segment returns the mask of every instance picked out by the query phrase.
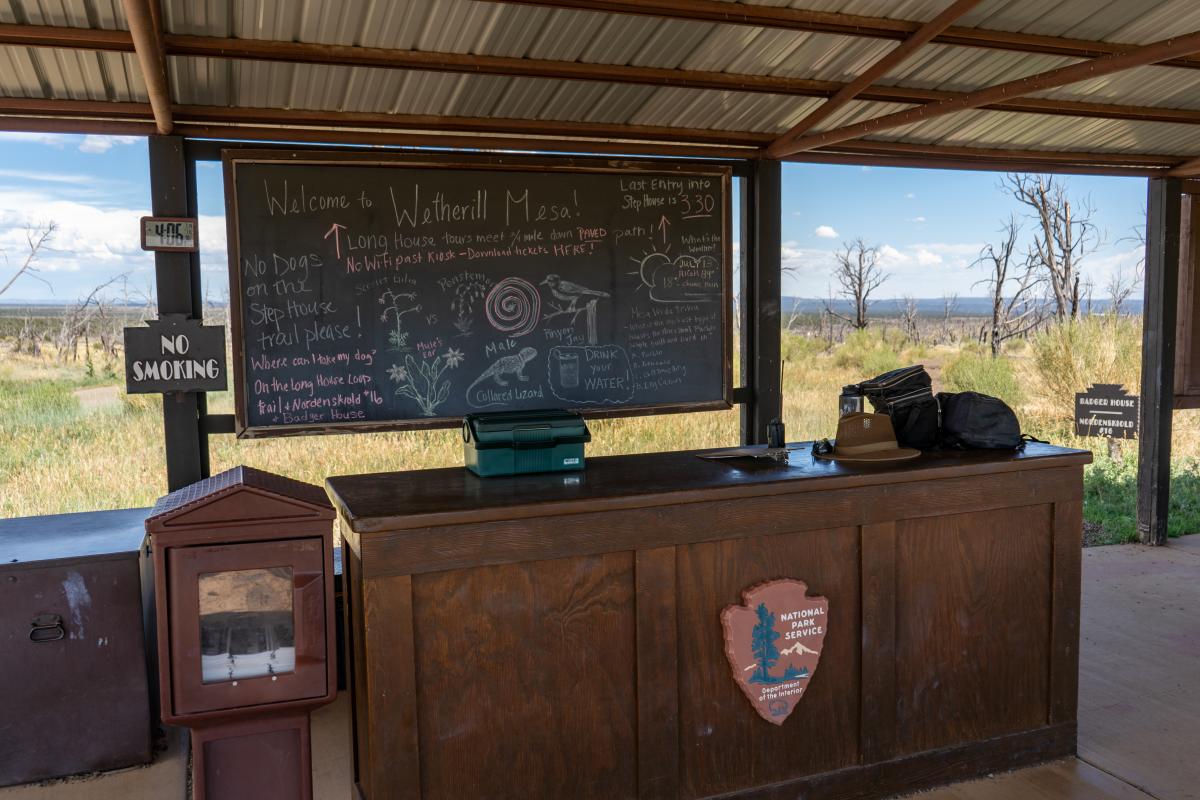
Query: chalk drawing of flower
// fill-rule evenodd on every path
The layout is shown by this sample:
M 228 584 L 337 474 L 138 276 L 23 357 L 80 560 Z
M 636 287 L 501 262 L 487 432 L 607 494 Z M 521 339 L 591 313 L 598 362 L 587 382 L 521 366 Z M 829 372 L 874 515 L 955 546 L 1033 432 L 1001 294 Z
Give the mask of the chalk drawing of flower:
M 449 369 L 457 367 L 464 359 L 463 352 L 451 349 L 448 353 L 437 356 L 431 361 L 423 359 L 419 364 L 411 354 L 405 356 L 405 366 L 393 365 L 388 372 L 391 380 L 398 384 L 394 394 L 415 400 L 420 408 L 423 416 L 430 417 L 434 416 L 438 408 L 448 398 L 451 384 L 449 380 L 442 380 L 443 374 Z

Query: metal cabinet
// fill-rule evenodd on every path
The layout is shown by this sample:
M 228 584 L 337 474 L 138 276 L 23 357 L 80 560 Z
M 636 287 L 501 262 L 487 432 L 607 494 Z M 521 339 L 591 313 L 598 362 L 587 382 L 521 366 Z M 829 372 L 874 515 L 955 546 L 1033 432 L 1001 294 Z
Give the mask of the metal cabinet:
M 152 757 L 152 732 L 139 568 L 139 558 L 148 508 L 0 520 L 0 786 L 147 763 Z

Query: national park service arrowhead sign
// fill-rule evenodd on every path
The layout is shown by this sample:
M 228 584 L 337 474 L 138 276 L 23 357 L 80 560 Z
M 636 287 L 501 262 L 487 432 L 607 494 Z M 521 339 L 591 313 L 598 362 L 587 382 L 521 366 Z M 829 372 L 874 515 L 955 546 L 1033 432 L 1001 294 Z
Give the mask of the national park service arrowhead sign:
M 721 615 L 724 631 L 726 652 L 735 680 L 760 716 L 774 724 L 781 726 L 806 691 L 808 683 L 817 667 L 828 623 L 828 601 L 822 597 L 807 597 L 807 585 L 799 580 L 782 579 L 756 585 L 743 592 L 744 605 L 726 606 Z

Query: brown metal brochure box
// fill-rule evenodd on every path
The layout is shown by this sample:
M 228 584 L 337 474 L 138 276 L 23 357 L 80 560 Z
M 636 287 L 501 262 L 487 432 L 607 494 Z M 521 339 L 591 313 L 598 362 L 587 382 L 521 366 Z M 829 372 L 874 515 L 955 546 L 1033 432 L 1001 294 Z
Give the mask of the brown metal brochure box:
M 43 780 L 78 773 L 127 767 L 149 762 L 152 756 L 150 694 L 147 682 L 139 558 L 148 508 L 0 519 L 0 786 Z
M 333 579 L 332 508 L 322 488 L 247 467 L 238 467 L 176 491 L 159 500 L 146 521 L 152 549 L 155 576 L 161 709 L 163 722 L 192 728 L 193 782 L 196 797 L 302 798 L 311 796 L 308 713 L 334 698 L 337 684 Z

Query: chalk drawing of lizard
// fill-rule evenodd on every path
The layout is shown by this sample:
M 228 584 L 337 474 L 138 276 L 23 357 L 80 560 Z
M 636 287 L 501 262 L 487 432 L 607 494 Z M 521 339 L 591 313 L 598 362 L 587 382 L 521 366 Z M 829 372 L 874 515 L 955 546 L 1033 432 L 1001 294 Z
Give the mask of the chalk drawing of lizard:
M 503 357 L 497 360 L 482 373 L 466 390 L 466 396 L 470 405 L 477 405 L 470 400 L 472 392 L 477 385 L 490 378 L 499 386 L 503 387 L 508 385 L 508 381 L 503 378 L 507 375 L 514 375 L 520 382 L 528 381 L 529 377 L 524 374 L 524 369 L 529 362 L 537 356 L 537 350 L 531 347 L 525 347 L 515 354 Z

